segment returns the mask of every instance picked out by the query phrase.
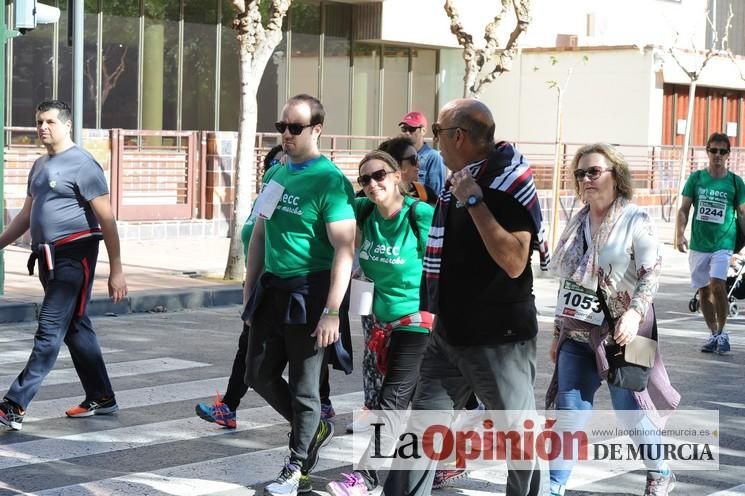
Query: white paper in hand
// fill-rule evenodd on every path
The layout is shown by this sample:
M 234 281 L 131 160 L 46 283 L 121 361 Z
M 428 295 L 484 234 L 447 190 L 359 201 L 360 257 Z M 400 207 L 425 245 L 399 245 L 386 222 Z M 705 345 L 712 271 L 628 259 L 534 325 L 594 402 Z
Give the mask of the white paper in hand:
M 271 218 L 277 206 L 281 199 L 284 192 L 284 187 L 275 181 L 270 179 L 269 183 L 265 184 L 254 206 L 254 215 L 266 220 Z

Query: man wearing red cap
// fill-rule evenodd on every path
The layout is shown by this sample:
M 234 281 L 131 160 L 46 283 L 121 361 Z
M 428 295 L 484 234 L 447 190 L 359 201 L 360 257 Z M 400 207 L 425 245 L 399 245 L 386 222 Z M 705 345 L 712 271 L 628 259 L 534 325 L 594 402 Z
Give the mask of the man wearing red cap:
M 447 171 L 439 152 L 431 148 L 424 140 L 428 124 L 426 118 L 422 113 L 414 111 L 404 115 L 399 125 L 402 135 L 408 137 L 413 141 L 417 151 L 419 166 L 418 178 L 420 183 L 424 184 L 432 189 L 439 195 L 447 175 Z

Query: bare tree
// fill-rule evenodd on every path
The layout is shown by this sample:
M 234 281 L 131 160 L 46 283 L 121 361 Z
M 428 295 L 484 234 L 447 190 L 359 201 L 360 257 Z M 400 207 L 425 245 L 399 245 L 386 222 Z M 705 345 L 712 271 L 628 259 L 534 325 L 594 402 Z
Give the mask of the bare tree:
M 484 85 L 494 80 L 504 72 L 511 70 L 513 59 L 517 52 L 517 39 L 527 28 L 531 20 L 530 14 L 531 6 L 530 0 L 501 0 L 500 10 L 493 20 L 486 26 L 484 36 L 486 43 L 485 48 L 477 48 L 474 43 L 472 35 L 466 32 L 452 0 L 445 0 L 444 9 L 450 20 L 451 31 L 457 38 L 459 43 L 463 49 L 463 56 L 465 63 L 464 96 L 478 98 Z M 511 7 L 514 11 L 516 19 L 516 25 L 504 46 L 500 48 L 499 44 L 498 33 Z M 483 71 L 492 62 L 496 63 L 490 71 Z
M 291 4 L 291 0 L 271 0 L 265 24 L 261 13 L 259 0 L 231 0 L 236 13 L 232 28 L 237 31 L 237 38 L 240 48 L 239 62 L 240 86 L 239 136 L 236 161 L 234 190 L 235 194 L 233 213 L 231 223 L 231 237 L 228 257 L 224 279 L 240 279 L 244 272 L 244 259 L 240 234 L 242 223 L 250 213 L 251 197 L 255 187 L 253 169 L 255 157 L 255 137 L 257 125 L 257 93 L 264 70 L 274 50 L 282 39 L 282 22 Z
M 678 47 L 679 33 L 676 31 L 674 42 L 667 50 L 671 57 L 690 80 L 687 112 L 683 146 L 681 153 L 678 180 L 678 191 L 682 192 L 685 183 L 687 164 L 687 159 L 690 142 L 690 138 L 692 127 L 692 120 L 694 109 L 695 93 L 698 81 L 709 61 L 716 57 L 731 57 L 728 42 L 728 36 L 733 16 L 731 5 L 724 34 L 720 39 L 713 21 L 707 11 L 706 18 L 712 30 L 712 46 L 704 52 L 703 58 L 699 59 L 693 68 L 688 66 L 679 58 Z M 683 196 L 679 193 L 677 204 L 679 210 Z M 691 47 L 694 53 L 699 52 L 692 42 Z M 677 244 L 677 239 L 674 239 L 673 244 Z M 677 230 L 674 235 L 677 238 Z
M 124 46 L 117 65 L 112 72 L 108 65 L 110 47 L 107 48 L 101 59 L 102 60 L 101 73 L 102 86 L 100 104 L 102 108 L 109 94 L 116 86 L 121 75 L 125 72 L 126 66 L 126 57 L 129 46 Z M 88 93 L 91 100 L 95 102 L 97 89 L 95 73 L 95 56 L 87 58 L 85 62 L 84 71 L 85 76 L 88 81 Z

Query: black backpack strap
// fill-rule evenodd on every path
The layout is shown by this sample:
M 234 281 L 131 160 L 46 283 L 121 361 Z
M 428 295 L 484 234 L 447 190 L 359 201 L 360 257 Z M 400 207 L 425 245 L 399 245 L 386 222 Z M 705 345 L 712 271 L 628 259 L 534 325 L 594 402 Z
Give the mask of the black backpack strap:
M 408 214 L 408 218 L 411 228 L 417 239 L 419 238 L 420 233 L 418 225 L 416 219 L 416 206 L 421 200 L 415 200 L 410 206 Z

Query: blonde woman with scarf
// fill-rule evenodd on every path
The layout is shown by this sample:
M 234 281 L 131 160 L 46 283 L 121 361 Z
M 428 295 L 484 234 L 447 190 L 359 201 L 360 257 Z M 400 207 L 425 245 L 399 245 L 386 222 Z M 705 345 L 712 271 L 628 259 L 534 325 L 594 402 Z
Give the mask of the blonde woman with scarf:
M 607 376 L 608 364 L 604 345 L 614 343 L 624 346 L 638 335 L 650 338 L 655 317 L 652 302 L 657 289 L 661 264 L 660 245 L 654 233 L 654 226 L 646 213 L 630 201 L 632 197 L 631 175 L 624 157 L 610 145 L 599 143 L 579 148 L 570 166 L 575 180 L 575 192 L 585 205 L 568 223 L 559 241 L 549 269 L 560 279 L 553 343 L 549 355 L 555 363 L 554 373 L 546 397 L 546 408 L 562 411 L 557 428 L 580 430 L 592 407 L 595 393 Z M 658 410 L 672 410 L 679 404 L 680 396 L 671 385 L 658 350 L 646 390 L 639 393 L 608 384 L 613 407 L 624 426 L 654 429 L 651 420 Z M 647 478 L 645 496 L 667 495 L 674 485 L 675 476 L 664 461 L 647 461 Z M 574 462 L 560 461 L 550 465 L 550 487 L 552 496 L 563 495 Z M 617 324 L 610 330 L 595 293 L 599 287 Z M 633 438 L 634 443 L 660 443 L 659 436 L 638 436 Z M 591 311 L 583 313 L 572 303 L 591 301 Z M 633 412 L 621 415 L 618 411 Z

